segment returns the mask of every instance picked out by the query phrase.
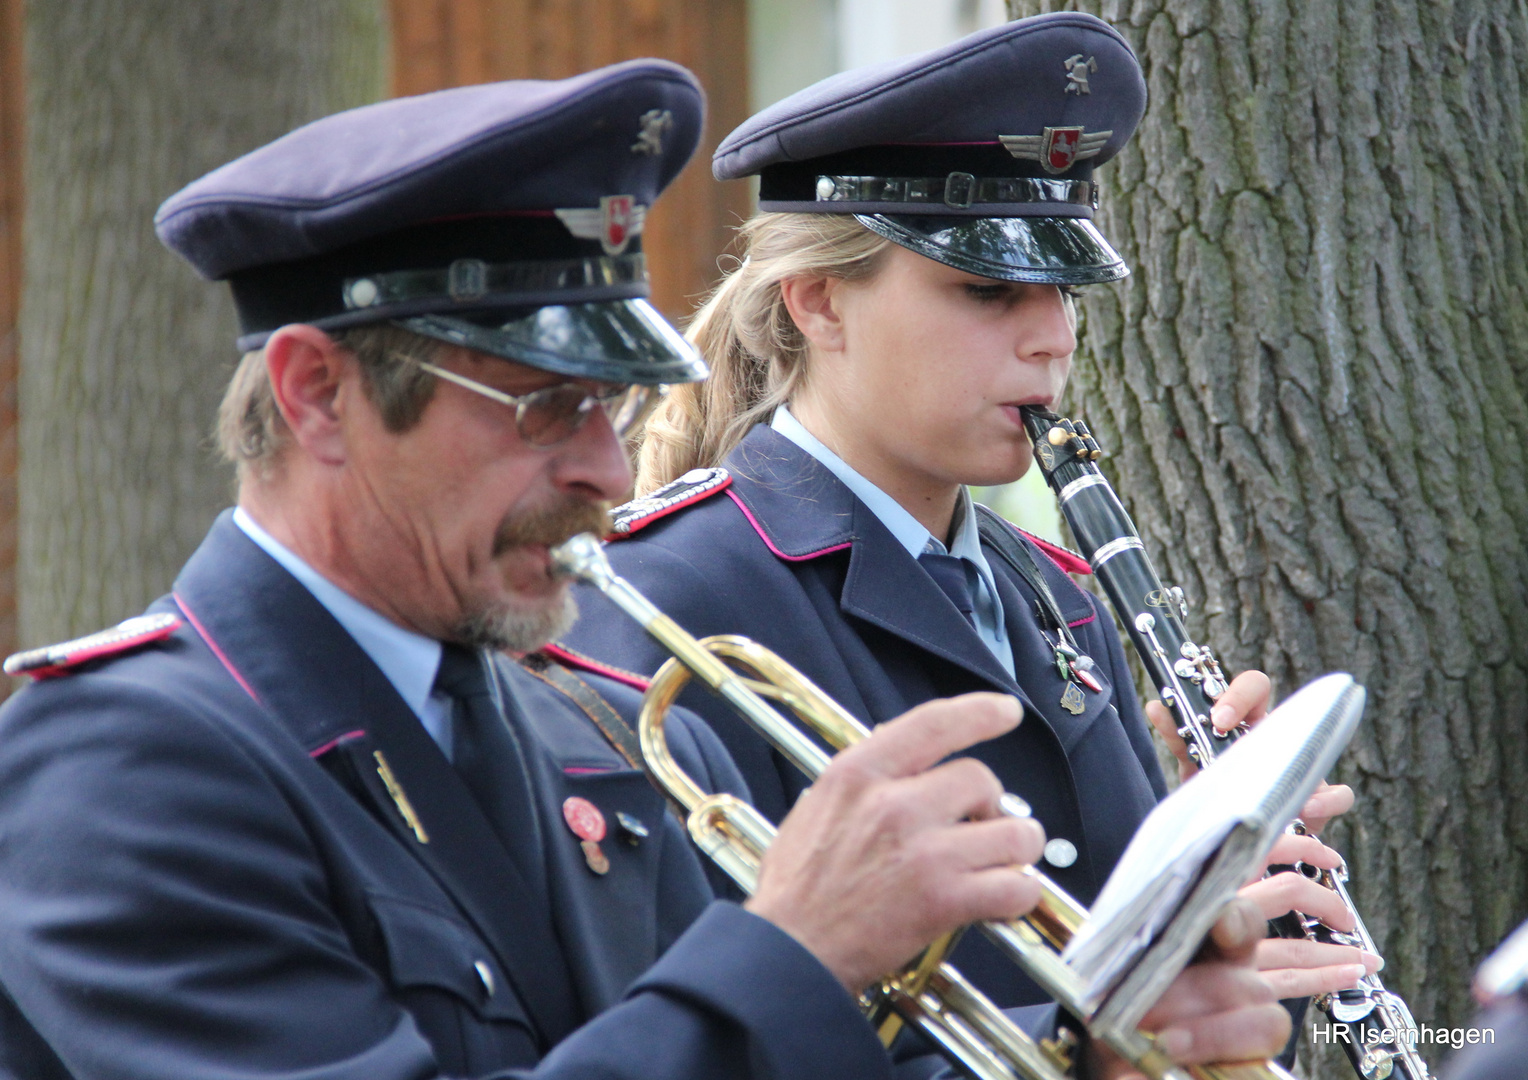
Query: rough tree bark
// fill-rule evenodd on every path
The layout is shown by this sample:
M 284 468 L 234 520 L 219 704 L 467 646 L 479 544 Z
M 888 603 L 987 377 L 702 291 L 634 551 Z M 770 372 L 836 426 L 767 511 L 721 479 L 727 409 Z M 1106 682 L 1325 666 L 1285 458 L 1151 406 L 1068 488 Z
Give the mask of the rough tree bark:
M 26 11 L 28 97 L 25 282 L 21 315 L 20 438 L 20 638 L 32 645 L 99 628 L 132 614 L 166 588 L 218 509 L 230 502 L 229 473 L 212 455 L 208 436 L 222 385 L 232 368 L 235 319 L 224 288 L 205 284 L 155 240 L 151 218 L 159 202 L 191 179 L 311 118 L 382 97 L 386 78 L 385 16 L 381 0 L 225 0 L 189 4 L 173 0 L 32 0 Z
M 1350 861 L 1355 895 L 1388 960 L 1384 980 L 1407 997 L 1420 1024 L 1464 1024 L 1472 1011 L 1466 990 L 1472 967 L 1528 910 L 1528 606 L 1525 602 L 1528 285 L 1525 75 L 1528 71 L 1528 6 L 1520 0 L 1012 0 L 1014 16 L 1063 7 L 1085 9 L 1114 23 L 1138 49 L 1151 91 L 1147 116 L 1131 147 L 1103 172 L 1103 226 L 1136 270 L 1122 285 L 1091 291 L 1069 408 L 1088 419 L 1115 454 L 1107 464 L 1165 577 L 1182 584 L 1196 603 L 1191 622 L 1234 669 L 1262 666 L 1284 694 L 1324 671 L 1349 670 L 1369 688 L 1368 716 L 1336 775 L 1358 791 L 1358 808 L 1330 832 Z M 1349 1076 L 1345 1063 L 1323 1054 L 1313 1068 L 1326 1077 Z
M 0 653 L 9 654 L 16 648 L 17 442 L 16 389 L 22 262 L 23 159 L 25 122 L 22 0 L 0 0 Z M 0 699 L 7 695 L 7 680 L 0 679 Z

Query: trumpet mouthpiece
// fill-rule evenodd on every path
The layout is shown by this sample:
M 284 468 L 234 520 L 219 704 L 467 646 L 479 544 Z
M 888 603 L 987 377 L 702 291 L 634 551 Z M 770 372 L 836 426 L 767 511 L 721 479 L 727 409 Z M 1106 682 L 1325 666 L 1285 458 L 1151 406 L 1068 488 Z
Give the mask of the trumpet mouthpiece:
M 554 571 L 560 575 L 580 578 L 598 585 L 613 578 L 614 574 L 604 554 L 600 539 L 592 533 L 581 533 L 570 538 L 549 552 Z

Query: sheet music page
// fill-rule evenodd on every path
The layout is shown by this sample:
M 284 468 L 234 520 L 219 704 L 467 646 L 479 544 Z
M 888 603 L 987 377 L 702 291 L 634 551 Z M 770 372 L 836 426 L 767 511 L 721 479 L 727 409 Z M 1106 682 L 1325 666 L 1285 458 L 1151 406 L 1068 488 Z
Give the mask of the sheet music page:
M 1170 923 L 1201 873 L 1238 822 L 1259 832 L 1263 843 L 1247 847 L 1245 882 L 1261 876 L 1265 855 L 1335 761 L 1351 735 L 1362 712 L 1363 691 L 1348 674 L 1335 674 L 1319 678 L 1285 700 L 1248 734 L 1240 738 L 1209 767 L 1183 784 L 1146 818 L 1092 907 L 1089 919 L 1064 950 L 1063 959 L 1094 988 L 1110 986 Z

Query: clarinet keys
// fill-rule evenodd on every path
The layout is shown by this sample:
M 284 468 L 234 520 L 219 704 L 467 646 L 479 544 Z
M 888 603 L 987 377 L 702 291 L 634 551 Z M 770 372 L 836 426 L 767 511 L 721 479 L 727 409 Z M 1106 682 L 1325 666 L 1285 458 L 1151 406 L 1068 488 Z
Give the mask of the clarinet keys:
M 1078 461 L 1093 462 L 1104 456 L 1102 450 L 1085 423 L 1058 417 L 1053 425 L 1045 435 L 1046 441 L 1052 446 L 1075 457 Z

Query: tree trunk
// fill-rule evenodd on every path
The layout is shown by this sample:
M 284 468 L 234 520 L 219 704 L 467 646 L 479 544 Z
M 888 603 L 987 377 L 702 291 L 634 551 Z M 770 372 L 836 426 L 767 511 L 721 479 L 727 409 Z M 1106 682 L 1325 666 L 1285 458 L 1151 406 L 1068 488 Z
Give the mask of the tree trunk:
M 1114 456 L 1106 463 L 1165 578 L 1183 585 L 1195 603 L 1190 622 L 1234 670 L 1257 665 L 1272 674 L 1280 697 L 1328 670 L 1350 670 L 1370 691 L 1366 719 L 1334 777 L 1357 790 L 1358 807 L 1329 831 L 1350 862 L 1353 892 L 1388 962 L 1383 980 L 1409 1000 L 1419 1025 L 1463 1025 L 1473 1011 L 1466 991 L 1473 966 L 1528 910 L 1528 605 L 1525 601 L 1528 285 L 1525 75 L 1528 71 L 1528 6 L 1518 0 L 1094 0 L 1073 4 L 1012 0 L 1015 16 L 1071 6 L 1102 16 L 1120 29 L 1140 54 L 1151 94 L 1147 115 L 1130 148 L 1103 171 L 1103 227 L 1135 269 L 1123 284 L 1090 290 L 1069 409 L 1087 418 Z M 1314 1064 L 1323 1077 L 1352 1075 L 1336 1053 Z
M 219 508 L 230 502 L 230 471 L 215 460 L 209 436 L 221 390 L 233 366 L 236 323 L 225 287 L 204 283 L 153 236 L 152 215 L 160 202 L 188 181 L 304 122 L 382 97 L 385 77 L 385 18 L 380 0 L 216 0 L 188 3 L 171 0 L 32 0 L 25 15 L 28 78 L 25 284 L 21 313 L 19 637 L 30 646 L 99 628 L 132 614 L 167 587 Z
M 19 309 L 21 296 L 24 121 L 23 0 L 0 0 L 0 655 L 7 655 L 16 649 L 17 451 L 16 395 Z M 0 679 L 0 700 L 8 695 L 8 680 Z

